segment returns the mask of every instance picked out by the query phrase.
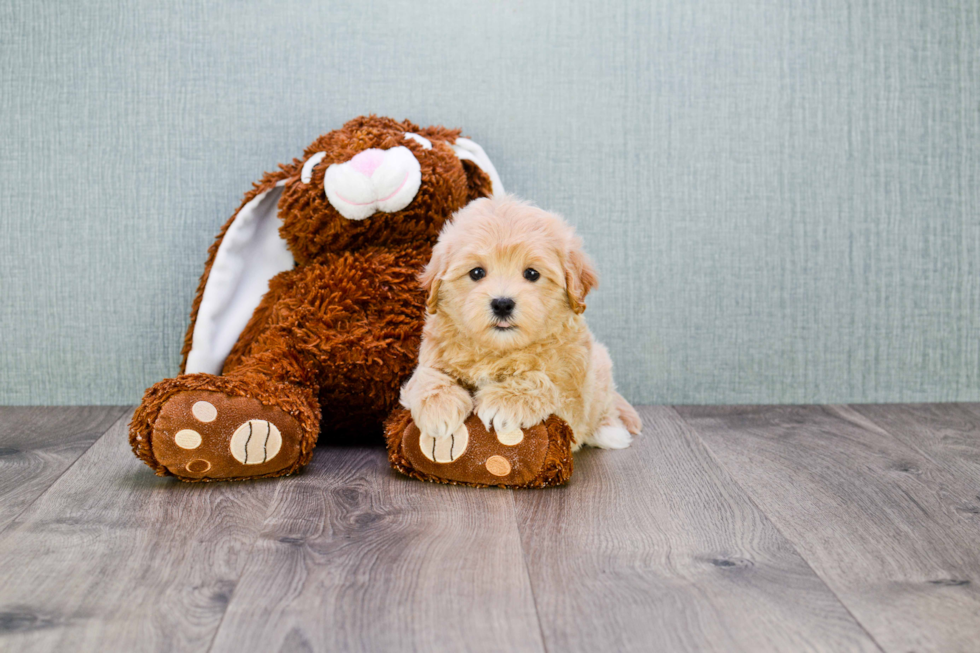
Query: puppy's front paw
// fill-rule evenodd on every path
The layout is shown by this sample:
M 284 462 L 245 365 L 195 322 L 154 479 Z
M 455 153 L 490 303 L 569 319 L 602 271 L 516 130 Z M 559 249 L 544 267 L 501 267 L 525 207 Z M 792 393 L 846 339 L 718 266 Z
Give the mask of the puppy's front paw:
M 514 430 L 530 428 L 545 420 L 553 411 L 552 403 L 534 395 L 518 395 L 497 386 L 487 386 L 479 391 L 476 396 L 476 409 L 477 415 L 488 431 L 492 428 L 498 433 L 507 433 Z
M 447 438 L 458 430 L 473 411 L 473 399 L 465 389 L 459 386 L 447 386 L 423 397 L 418 405 L 410 407 L 413 419 L 422 434 L 437 439 Z

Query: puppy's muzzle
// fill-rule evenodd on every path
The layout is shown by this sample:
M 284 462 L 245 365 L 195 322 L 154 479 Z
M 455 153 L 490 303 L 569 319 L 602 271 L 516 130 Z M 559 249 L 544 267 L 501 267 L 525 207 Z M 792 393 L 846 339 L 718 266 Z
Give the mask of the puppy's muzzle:
M 504 297 L 502 298 L 495 298 L 490 301 L 490 306 L 493 313 L 497 318 L 505 319 L 511 316 L 516 305 L 516 302 L 510 298 Z

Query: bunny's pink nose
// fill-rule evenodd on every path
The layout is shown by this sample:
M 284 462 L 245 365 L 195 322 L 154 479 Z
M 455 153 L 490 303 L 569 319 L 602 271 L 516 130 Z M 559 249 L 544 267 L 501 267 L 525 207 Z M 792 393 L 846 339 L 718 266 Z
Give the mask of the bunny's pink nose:
M 372 148 L 359 153 L 350 160 L 350 165 L 356 170 L 367 177 L 371 177 L 376 169 L 381 165 L 384 160 L 384 152 L 378 149 Z

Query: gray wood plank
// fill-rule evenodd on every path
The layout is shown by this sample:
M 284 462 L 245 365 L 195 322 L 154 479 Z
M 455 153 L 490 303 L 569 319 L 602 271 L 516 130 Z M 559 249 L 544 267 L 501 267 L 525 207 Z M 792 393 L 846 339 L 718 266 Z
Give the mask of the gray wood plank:
M 278 480 L 231 484 L 185 484 L 156 476 L 132 455 L 126 436 L 128 415 L 121 419 L 20 516 L 12 522 L 0 541 L 0 651 L 207 650 L 276 490 L 289 481 Z
M 101 406 L 83 407 L 0 407 L 0 533 L 21 512 L 44 491 L 116 421 L 130 410 L 123 407 Z
M 584 450 L 576 456 L 576 472 L 565 490 L 521 492 L 515 496 L 521 531 L 538 612 L 548 651 L 841 651 L 878 650 L 877 646 L 788 542 L 717 463 L 681 418 L 670 407 L 641 408 L 645 432 L 625 451 Z
M 215 642 L 214 651 L 269 650 L 406 651 L 543 651 L 542 643 L 517 531 L 512 495 L 509 491 L 428 484 L 398 475 L 389 468 L 383 449 L 320 447 L 307 475 L 285 487 L 277 498 L 257 545 L 252 551 Z
M 884 405 L 855 405 L 850 407 L 879 425 L 905 445 L 918 451 L 937 465 L 937 469 L 943 470 L 934 481 L 938 484 L 946 483 L 950 475 L 967 485 L 960 489 L 966 500 L 959 504 L 951 502 L 941 504 L 952 517 L 980 526 L 980 404 L 888 404 Z M 928 468 L 918 473 L 930 473 L 932 469 Z
M 974 517 L 955 508 L 975 504 L 979 480 L 973 475 L 958 476 L 921 450 L 895 437 L 849 407 L 779 407 L 690 407 L 678 409 L 708 444 L 710 450 L 797 548 L 869 632 L 887 651 L 976 651 L 980 637 L 980 531 Z

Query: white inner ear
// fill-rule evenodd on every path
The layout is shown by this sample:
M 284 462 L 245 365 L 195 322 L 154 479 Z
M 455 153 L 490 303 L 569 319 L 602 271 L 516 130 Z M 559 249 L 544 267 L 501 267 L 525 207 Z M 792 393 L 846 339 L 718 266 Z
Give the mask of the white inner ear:
M 325 157 L 326 152 L 318 152 L 310 157 L 304 164 L 301 173 L 301 182 L 305 184 L 309 184 L 312 177 L 313 168 Z
M 408 139 L 413 140 L 420 144 L 425 150 L 432 150 L 432 144 L 430 140 L 417 134 L 413 133 L 406 133 L 404 138 Z
M 272 189 L 258 195 L 241 209 L 225 234 L 214 260 L 203 294 L 192 336 L 192 347 L 187 359 L 185 373 L 199 373 L 220 374 L 225 360 L 269 287 L 269 280 L 276 274 L 294 268 L 294 259 L 285 242 L 279 234 L 280 221 L 278 217 L 277 206 L 285 181 L 281 181 Z
M 457 138 L 452 147 L 458 158 L 471 161 L 474 163 L 490 177 L 492 188 L 492 194 L 497 195 L 501 195 L 505 192 L 499 176 L 495 168 L 481 146 L 469 139 L 463 138 Z

